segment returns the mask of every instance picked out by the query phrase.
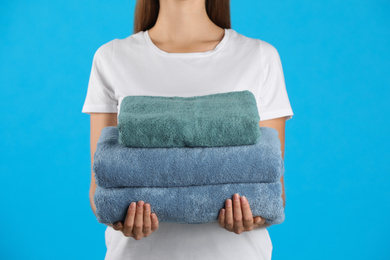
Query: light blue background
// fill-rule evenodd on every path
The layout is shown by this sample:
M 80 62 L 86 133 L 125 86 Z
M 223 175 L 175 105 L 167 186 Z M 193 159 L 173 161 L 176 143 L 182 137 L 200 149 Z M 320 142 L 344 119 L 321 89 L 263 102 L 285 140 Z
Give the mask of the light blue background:
M 286 207 L 285 223 L 269 228 L 274 249 L 272 259 L 390 259 L 389 240 L 390 225 L 389 122 L 387 118 L 390 98 L 390 22 L 389 18 L 390 2 L 385 0 L 314 1 L 310 0 L 281 1 L 231 1 L 232 28 L 246 36 L 263 39 L 278 48 L 284 70 L 287 88 L 294 115 L 286 124 L 285 173 Z M 135 1 L 15 1 L 0 1 L 0 70 L 1 142 L 0 159 L 1 207 L 0 259 L 103 259 L 105 253 L 104 234 L 105 226 L 97 222 L 90 208 L 88 196 L 90 180 L 89 116 L 81 113 L 86 92 L 94 52 L 101 45 L 115 38 L 124 38 L 132 33 Z

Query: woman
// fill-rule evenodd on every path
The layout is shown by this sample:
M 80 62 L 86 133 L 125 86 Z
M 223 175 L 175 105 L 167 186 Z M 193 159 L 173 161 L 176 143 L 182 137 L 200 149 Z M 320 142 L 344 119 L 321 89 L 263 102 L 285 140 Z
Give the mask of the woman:
M 82 112 L 90 114 L 91 165 L 101 129 L 107 126 L 116 126 L 122 99 L 128 95 L 178 96 L 187 97 L 232 91 L 251 90 L 256 97 L 260 118 L 259 125 L 275 128 L 279 133 L 283 159 L 284 152 L 285 121 L 291 118 L 293 114 L 288 98 L 280 59 L 277 50 L 270 44 L 264 41 L 247 37 L 230 28 L 229 0 L 155 0 L 143 1 L 139 0 L 136 5 L 135 22 L 135 33 L 124 39 L 115 39 L 99 47 L 94 55 L 87 94 Z M 131 203 L 125 221 L 108 224 L 105 235 L 107 250 L 106 259 L 225 259 L 271 259 L 272 245 L 265 221 L 261 216 L 251 216 L 250 201 L 236 193 L 232 198 L 226 198 L 225 206 L 219 213 L 218 221 L 202 224 L 159 223 L 157 214 L 151 213 L 152 204 L 141 201 Z M 96 209 L 93 200 L 96 184 L 92 171 L 90 193 L 90 201 L 94 214 Z M 285 201 L 283 184 L 283 201 Z

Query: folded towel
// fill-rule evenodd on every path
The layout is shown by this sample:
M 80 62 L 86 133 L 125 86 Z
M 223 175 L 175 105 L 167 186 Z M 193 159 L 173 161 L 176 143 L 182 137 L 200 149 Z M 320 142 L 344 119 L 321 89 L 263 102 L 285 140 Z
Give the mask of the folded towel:
M 259 124 L 260 119 L 255 98 L 252 92 L 245 90 L 190 97 L 142 96 L 127 96 L 123 98 L 118 117 L 119 143 L 124 146 L 133 147 L 196 147 L 246 145 L 255 143 L 260 139 Z
M 124 147 L 118 143 L 118 127 L 110 126 L 102 129 L 94 156 L 93 168 L 97 185 L 105 188 L 116 187 L 166 187 L 237 183 L 270 182 L 279 181 L 284 172 L 284 164 L 281 154 L 281 146 L 277 130 L 269 127 L 258 127 L 262 137 L 255 145 L 210 147 L 144 148 Z
M 103 223 L 113 223 L 117 221 L 124 221 L 130 203 L 142 200 L 147 203 L 150 203 L 152 212 L 156 213 L 160 222 L 171 222 L 191 224 L 204 223 L 211 222 L 218 219 L 219 210 L 224 207 L 225 200 L 232 197 L 234 193 L 238 193 L 247 197 L 253 216 L 260 216 L 266 219 L 266 222 L 272 224 L 278 224 L 283 222 L 285 217 L 283 203 L 281 181 L 272 183 L 232 184 L 208 185 L 183 187 L 161 188 L 103 188 L 98 186 L 95 191 L 94 200 L 96 207 L 96 211 L 98 222 Z

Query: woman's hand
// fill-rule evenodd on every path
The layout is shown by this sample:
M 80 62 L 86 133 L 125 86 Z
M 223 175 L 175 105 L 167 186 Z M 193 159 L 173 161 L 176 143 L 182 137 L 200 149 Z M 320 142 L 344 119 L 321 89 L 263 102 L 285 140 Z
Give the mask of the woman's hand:
M 122 231 L 126 237 L 132 237 L 136 240 L 140 240 L 141 238 L 149 236 L 150 234 L 158 229 L 159 223 L 158 219 L 155 213 L 151 213 L 150 204 L 146 203 L 142 201 L 138 201 L 138 203 L 132 202 L 129 207 L 127 213 L 124 223 L 120 221 L 113 223 L 113 227 L 115 230 Z
M 253 217 L 249 204 L 245 196 L 240 197 L 236 192 L 233 197 L 233 203 L 231 199 L 227 199 L 225 202 L 225 208 L 221 209 L 218 220 L 220 227 L 224 228 L 229 231 L 238 234 L 240 234 L 245 231 L 250 231 L 255 228 L 268 226 L 271 224 L 265 223 L 265 219 L 259 216 Z

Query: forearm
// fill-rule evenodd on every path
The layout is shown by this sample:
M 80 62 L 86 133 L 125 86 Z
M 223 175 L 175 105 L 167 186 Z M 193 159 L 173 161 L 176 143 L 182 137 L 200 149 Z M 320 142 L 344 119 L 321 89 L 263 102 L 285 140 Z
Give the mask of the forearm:
M 117 113 L 90 113 L 90 151 L 91 165 L 91 169 L 93 169 L 94 157 L 95 152 L 97 147 L 97 143 L 100 137 L 102 129 L 108 126 L 117 126 Z M 96 210 L 96 206 L 93 199 L 97 185 L 95 179 L 93 170 L 91 170 L 91 180 L 89 194 L 90 205 L 93 212 L 97 218 Z M 106 225 L 112 226 L 110 223 Z

